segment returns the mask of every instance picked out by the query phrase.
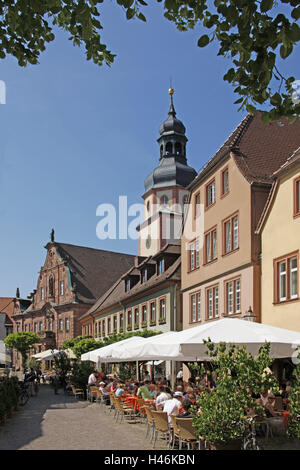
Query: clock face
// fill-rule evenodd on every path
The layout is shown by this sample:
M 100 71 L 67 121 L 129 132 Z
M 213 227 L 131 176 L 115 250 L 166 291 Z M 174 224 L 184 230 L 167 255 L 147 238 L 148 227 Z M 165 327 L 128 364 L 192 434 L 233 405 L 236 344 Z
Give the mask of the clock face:
M 151 235 L 149 234 L 146 240 L 146 248 L 149 249 L 151 245 Z

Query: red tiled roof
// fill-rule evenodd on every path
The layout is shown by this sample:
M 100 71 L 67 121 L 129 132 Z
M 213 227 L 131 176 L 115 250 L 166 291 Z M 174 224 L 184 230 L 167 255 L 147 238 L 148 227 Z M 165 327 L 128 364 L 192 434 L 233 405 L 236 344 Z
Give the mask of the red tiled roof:
M 258 111 L 254 116 L 247 115 L 222 146 L 203 168 L 189 187 L 191 189 L 203 180 L 214 167 L 232 152 L 235 162 L 242 173 L 249 182 L 267 183 L 272 185 L 273 174 L 300 145 L 300 118 L 292 123 L 286 118 L 282 118 L 264 125 L 261 120 L 262 112 Z
M 6 313 L 10 318 L 13 313 L 14 307 L 14 298 L 4 297 L 0 297 L 0 312 Z
M 65 259 L 70 270 L 72 284 L 76 283 L 76 296 L 78 301 L 82 303 L 89 303 L 94 304 L 97 298 L 103 295 L 121 275 L 134 265 L 135 256 L 127 254 L 91 248 L 56 242 L 54 243 L 63 259 Z

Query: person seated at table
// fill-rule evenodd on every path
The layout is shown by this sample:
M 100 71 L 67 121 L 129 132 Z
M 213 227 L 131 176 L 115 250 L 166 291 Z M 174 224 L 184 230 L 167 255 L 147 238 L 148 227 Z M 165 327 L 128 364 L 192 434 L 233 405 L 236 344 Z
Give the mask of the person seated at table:
M 109 393 L 105 390 L 105 382 L 101 381 L 99 384 L 99 391 L 100 391 L 106 405 L 110 405 L 110 397 Z
M 110 392 L 115 393 L 117 389 L 118 385 L 117 379 L 114 376 L 113 380 L 110 385 Z
M 158 387 L 158 394 L 155 400 L 155 406 L 157 411 L 161 411 L 163 408 L 165 402 L 171 398 L 171 395 L 166 392 L 166 387 L 162 385 Z
M 179 411 L 180 411 L 178 415 L 176 415 L 180 418 L 188 418 L 192 417 L 192 415 L 189 411 L 192 405 L 192 404 L 189 399 L 184 399 L 182 403 L 182 406 Z
M 177 391 L 172 395 L 174 396 L 170 399 L 164 402 L 163 411 L 167 413 L 170 427 L 172 427 L 172 420 L 170 416 L 171 414 L 177 416 L 182 405 L 183 400 L 183 396 L 182 392 L 178 391 Z
M 152 399 L 155 399 L 157 395 L 158 392 L 157 391 L 156 385 L 152 383 L 150 383 L 148 387 L 149 389 L 150 394 Z
M 151 394 L 149 388 L 149 381 L 147 380 L 145 380 L 143 385 L 142 385 L 138 388 L 137 395 L 137 396 L 142 398 L 145 399 L 152 399 Z
M 193 404 L 196 404 L 196 395 L 193 388 L 189 387 L 186 390 L 185 395 L 184 393 L 184 398 L 189 401 Z
M 116 387 L 115 395 L 116 397 L 120 397 L 125 394 L 125 385 L 120 383 L 118 384 L 117 385 L 117 389 Z
M 275 396 L 267 390 L 265 390 L 260 393 L 260 398 L 257 400 L 260 405 L 264 408 L 267 418 L 281 416 L 281 412 L 277 412 L 274 407 L 275 405 Z

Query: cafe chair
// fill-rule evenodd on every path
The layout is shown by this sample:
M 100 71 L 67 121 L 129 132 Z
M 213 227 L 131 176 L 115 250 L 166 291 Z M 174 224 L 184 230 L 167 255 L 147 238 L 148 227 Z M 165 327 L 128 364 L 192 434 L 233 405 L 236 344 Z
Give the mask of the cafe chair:
M 193 421 L 192 418 L 180 418 L 176 417 L 176 422 L 179 432 L 179 449 L 182 449 L 182 444 L 187 444 L 188 449 L 190 449 L 190 445 L 195 443 L 198 444 L 198 449 L 200 449 L 201 445 L 199 437 L 195 434 L 195 430 L 192 424 Z
M 72 386 L 72 392 L 76 399 L 79 397 L 85 398 L 84 397 L 84 391 L 82 389 L 76 388 L 73 384 Z
M 159 433 L 161 434 L 168 439 L 168 448 L 170 448 L 170 439 L 171 435 L 170 433 L 168 415 L 166 412 L 160 411 L 151 411 L 154 423 L 154 437 L 153 448 L 155 448 L 156 443 Z

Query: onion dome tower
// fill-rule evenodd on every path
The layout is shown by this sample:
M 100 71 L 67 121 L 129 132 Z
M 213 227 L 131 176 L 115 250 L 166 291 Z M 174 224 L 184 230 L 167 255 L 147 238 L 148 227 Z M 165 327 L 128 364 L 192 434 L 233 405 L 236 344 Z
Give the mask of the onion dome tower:
M 184 125 L 176 116 L 173 100 L 174 89 L 170 88 L 169 93 L 171 101 L 167 119 L 161 125 L 159 129 L 160 136 L 157 140 L 159 145 L 160 153 L 158 166 L 147 176 L 144 183 L 145 187 L 145 192 L 143 196 L 144 202 L 145 213 L 144 221 L 137 229 L 139 233 L 139 256 L 151 256 L 156 253 L 169 243 L 180 243 L 182 225 L 182 221 L 185 205 L 188 201 L 189 191 L 187 187 L 197 175 L 196 171 L 187 164 L 186 151 L 187 138 L 185 134 L 186 130 Z
M 179 186 L 184 187 L 188 186 L 197 175 L 196 171 L 187 164 L 186 151 L 186 144 L 188 140 L 185 134 L 186 130 L 184 125 L 176 116 L 173 100 L 174 89 L 170 88 L 169 91 L 171 101 L 167 119 L 161 125 L 159 129 L 160 136 L 157 140 L 159 145 L 160 153 L 160 161 L 158 166 L 149 174 L 145 180 L 145 192 L 155 188 L 161 188 L 171 186 Z

